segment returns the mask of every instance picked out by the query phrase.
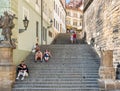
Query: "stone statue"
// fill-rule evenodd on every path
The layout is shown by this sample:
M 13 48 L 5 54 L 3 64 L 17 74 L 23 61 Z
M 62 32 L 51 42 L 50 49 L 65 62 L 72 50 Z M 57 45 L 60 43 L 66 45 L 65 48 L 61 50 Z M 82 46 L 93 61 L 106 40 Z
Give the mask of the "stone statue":
M 11 39 L 12 31 L 13 27 L 14 29 L 15 24 L 13 22 L 14 17 L 15 19 L 15 15 L 11 15 L 7 13 L 9 12 L 4 12 L 4 16 L 1 16 L 0 19 L 0 28 L 2 28 L 2 34 L 4 37 L 4 41 L 8 42 L 12 47 L 13 45 L 13 43 Z

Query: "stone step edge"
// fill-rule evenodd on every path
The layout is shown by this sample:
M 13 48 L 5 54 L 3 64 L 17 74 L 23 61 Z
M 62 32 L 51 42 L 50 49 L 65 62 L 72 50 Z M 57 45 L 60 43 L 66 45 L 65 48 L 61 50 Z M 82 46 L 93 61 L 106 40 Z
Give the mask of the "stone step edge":
M 88 88 L 84 87 L 86 88 L 35 88 L 31 87 L 31 89 L 30 87 L 28 88 L 23 87 L 25 88 L 19 88 L 17 87 L 12 89 L 30 89 L 30 90 L 35 89 L 42 89 L 40 90 L 44 89 L 42 90 L 47 89 L 45 90 L 54 89 L 52 90 L 57 89 L 55 90 L 60 89 L 71 89 L 69 90 L 73 89 L 71 90 L 78 90 L 76 89 L 81 90 L 87 90 L 85 91 L 90 90 L 94 90 L 92 91 L 97 90 L 99 90 L 99 88 L 92 88 L 86 87 Z
M 80 76 L 89 75 L 99 75 L 99 74 L 95 72 L 93 73 L 38 73 L 41 75 L 82 75 Z
M 94 83 L 92 82 L 97 83 L 99 82 L 96 81 L 83 81 L 79 80 L 81 81 L 39 81 L 39 82 L 37 81 L 21 81 L 23 82 L 19 81 L 14 82 L 18 84 L 19 83 L 30 83 L 28 82 L 33 83 L 41 83 L 41 82 L 44 83 L 80 83 L 78 82 L 83 83 L 87 83 L 85 82 L 90 83 Z

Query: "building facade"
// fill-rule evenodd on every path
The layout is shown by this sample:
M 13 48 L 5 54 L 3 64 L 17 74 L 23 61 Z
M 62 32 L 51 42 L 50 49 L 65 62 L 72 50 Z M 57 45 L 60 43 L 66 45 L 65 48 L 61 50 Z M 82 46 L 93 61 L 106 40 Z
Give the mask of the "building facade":
M 70 7 L 71 6 L 66 6 L 66 13 L 67 11 L 66 22 L 67 30 L 71 30 L 72 29 L 80 31 L 82 30 L 82 25 L 83 15 L 82 11 L 78 8 Z
M 53 7 L 54 3 L 53 5 L 54 0 L 50 0 L 48 4 L 48 1 L 46 0 L 42 0 L 42 5 L 41 3 L 42 9 L 42 17 L 43 15 L 42 20 L 42 24 L 43 22 L 42 26 L 43 28 L 41 32 L 42 32 L 41 35 L 41 44 L 44 44 L 42 45 L 46 44 L 50 44 L 55 36 L 54 35 L 53 21 L 53 11 L 54 5 Z
M 66 31 L 66 22 L 65 24 L 66 11 L 61 0 L 54 0 L 54 21 L 53 19 L 54 23 L 53 22 L 54 26 L 54 31 L 55 35 L 59 33 L 65 33 Z

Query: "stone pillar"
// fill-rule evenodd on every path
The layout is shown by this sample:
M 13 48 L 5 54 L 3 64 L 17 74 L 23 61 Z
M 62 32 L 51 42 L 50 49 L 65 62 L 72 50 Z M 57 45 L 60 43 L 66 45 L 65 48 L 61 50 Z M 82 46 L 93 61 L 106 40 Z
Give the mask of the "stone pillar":
M 100 75 L 99 83 L 102 90 L 105 89 L 106 90 L 115 89 L 115 83 L 114 82 L 116 77 L 115 70 L 113 67 L 113 50 L 105 50 L 107 51 L 102 51 L 101 55 L 102 53 L 101 58 L 101 64 L 99 70 L 99 77 Z
M 1 47 L 0 45 L 0 91 L 11 91 L 11 87 L 13 83 L 15 80 L 16 68 L 14 64 L 13 63 L 13 48 L 9 47 Z

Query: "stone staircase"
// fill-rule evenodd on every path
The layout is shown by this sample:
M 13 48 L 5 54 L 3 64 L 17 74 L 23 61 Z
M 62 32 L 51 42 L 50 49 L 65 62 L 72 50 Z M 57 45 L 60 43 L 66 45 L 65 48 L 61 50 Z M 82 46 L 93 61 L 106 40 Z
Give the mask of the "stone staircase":
M 71 44 L 70 37 L 71 33 L 61 33 L 57 35 L 52 44 Z M 80 34 L 77 34 L 77 40 L 76 44 L 82 44 L 83 42 L 82 38 L 81 40 L 80 38 Z
M 22 81 L 20 80 L 15 82 L 15 83 L 13 86 L 13 87 L 12 91 L 99 91 L 98 80 L 99 76 L 98 73 L 99 65 L 100 65 L 98 56 L 97 55 L 94 51 L 89 45 L 85 44 L 72 45 L 72 44 L 61 44 L 57 45 L 42 45 L 41 48 L 43 52 L 46 48 L 49 49 L 52 53 L 52 58 L 46 63 L 47 62 L 39 63 L 41 62 L 34 63 L 34 53 L 31 53 L 26 59 L 26 64 L 28 65 L 30 73 L 29 77 L 27 77 Z M 62 43 L 64 43 L 63 41 Z

